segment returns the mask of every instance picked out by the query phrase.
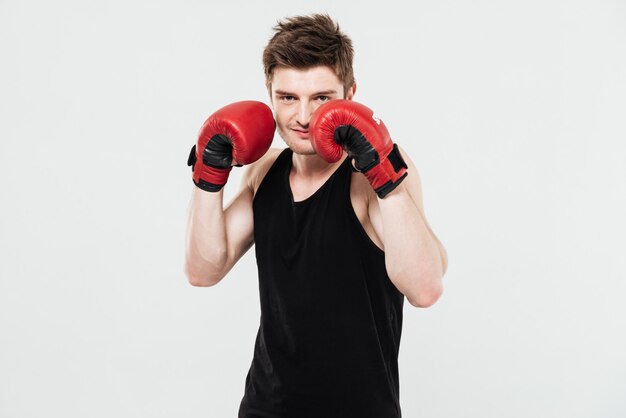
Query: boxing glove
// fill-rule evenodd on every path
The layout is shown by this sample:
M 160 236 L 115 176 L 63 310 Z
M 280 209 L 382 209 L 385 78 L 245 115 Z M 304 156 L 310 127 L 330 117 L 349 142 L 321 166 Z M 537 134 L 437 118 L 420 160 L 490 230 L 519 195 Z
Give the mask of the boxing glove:
M 233 165 L 240 167 L 253 162 L 257 160 L 267 152 L 273 140 L 275 125 L 271 109 L 263 103 L 256 101 L 241 101 L 225 106 L 209 116 L 200 129 L 197 142 L 192 148 L 189 155 L 187 164 L 192 167 L 192 176 L 194 184 L 201 189 L 210 192 L 217 192 L 225 185 Z
M 311 144 L 317 154 L 330 163 L 338 161 L 345 150 L 353 161 L 357 171 L 362 172 L 366 177 L 379 197 L 383 198 L 398 186 L 408 174 L 406 169 L 408 168 L 397 147 L 392 141 L 388 131 L 383 122 L 375 116 L 373 111 L 366 106 L 350 100 L 338 99 L 323 104 L 314 112 L 310 119 L 309 128 Z

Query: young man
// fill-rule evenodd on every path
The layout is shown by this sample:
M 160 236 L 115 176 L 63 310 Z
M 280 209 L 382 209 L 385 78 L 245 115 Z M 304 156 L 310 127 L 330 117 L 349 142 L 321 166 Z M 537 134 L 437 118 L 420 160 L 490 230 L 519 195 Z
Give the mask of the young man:
M 415 307 L 429 307 L 440 297 L 447 260 L 447 253 L 425 220 L 418 172 L 407 154 L 390 139 L 383 122 L 366 107 L 352 101 L 356 88 L 352 68 L 352 42 L 327 15 L 295 16 L 279 23 L 263 54 L 267 86 L 274 112 L 275 126 L 288 148 L 269 148 L 275 127 L 270 111 L 259 102 L 240 102 L 223 108 L 208 119 L 190 156 L 195 186 L 189 212 L 185 271 L 192 285 L 208 287 L 219 282 L 250 247 L 255 244 L 262 315 L 239 414 L 239 418 L 268 417 L 338 417 L 381 418 L 400 417 L 398 360 L 404 297 Z M 222 209 L 223 188 L 232 166 L 246 165 L 240 189 L 226 208 Z

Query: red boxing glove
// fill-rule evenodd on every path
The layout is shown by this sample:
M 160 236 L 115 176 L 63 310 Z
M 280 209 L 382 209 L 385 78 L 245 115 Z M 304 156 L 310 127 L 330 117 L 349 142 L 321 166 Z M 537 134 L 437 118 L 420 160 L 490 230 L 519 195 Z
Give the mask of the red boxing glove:
M 275 127 L 275 123 L 271 109 L 263 103 L 256 101 L 241 101 L 226 106 L 218 110 L 207 119 L 200 130 L 197 142 L 192 148 L 187 163 L 192 168 L 194 184 L 201 189 L 210 192 L 217 192 L 225 185 L 231 170 L 233 159 L 238 167 L 256 161 L 267 152 L 273 140 Z
M 356 169 L 365 175 L 379 197 L 383 198 L 398 186 L 408 174 L 406 170 L 408 168 L 397 147 L 392 141 L 385 125 L 368 107 L 350 100 L 339 99 L 330 101 L 320 106 L 312 115 L 309 125 L 312 146 L 316 152 L 329 163 L 337 162 L 341 157 L 344 148 L 355 163 Z

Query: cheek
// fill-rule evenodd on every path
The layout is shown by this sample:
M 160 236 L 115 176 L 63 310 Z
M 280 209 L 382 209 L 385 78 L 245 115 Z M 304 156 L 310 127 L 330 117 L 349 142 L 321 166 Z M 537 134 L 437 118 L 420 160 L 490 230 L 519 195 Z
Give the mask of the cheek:
M 281 111 L 277 110 L 275 113 L 275 119 L 279 128 L 282 128 L 287 124 L 289 120 L 289 116 L 287 112 L 283 110 Z
M 316 102 L 313 107 L 312 112 L 313 113 L 323 104 L 327 102 Z

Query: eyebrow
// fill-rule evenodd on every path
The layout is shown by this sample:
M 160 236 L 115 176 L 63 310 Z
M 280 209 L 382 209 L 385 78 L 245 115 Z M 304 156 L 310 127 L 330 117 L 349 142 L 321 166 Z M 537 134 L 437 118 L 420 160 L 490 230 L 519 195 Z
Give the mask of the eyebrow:
M 324 95 L 337 94 L 337 90 L 325 90 L 323 91 L 317 92 L 312 95 L 313 96 Z M 282 90 L 275 90 L 275 94 L 278 95 L 284 95 L 297 96 L 297 94 Z

